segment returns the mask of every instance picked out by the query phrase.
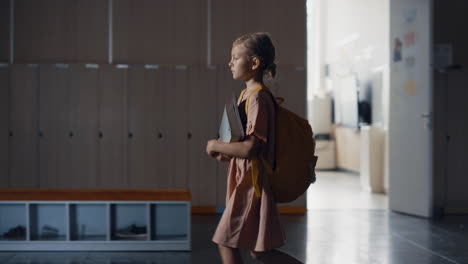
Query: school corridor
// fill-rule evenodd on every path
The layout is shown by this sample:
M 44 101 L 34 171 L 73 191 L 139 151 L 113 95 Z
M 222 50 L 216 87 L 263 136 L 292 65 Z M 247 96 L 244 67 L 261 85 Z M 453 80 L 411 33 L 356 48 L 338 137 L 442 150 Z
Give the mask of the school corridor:
M 312 127 L 315 146 L 317 180 L 306 193 L 293 201 L 278 206 L 287 242 L 280 250 L 304 264 L 468 264 L 468 88 L 468 34 L 463 34 L 468 0 L 82 0 L 0 0 L 0 264 L 203 264 L 222 263 L 217 245 L 210 241 L 226 204 L 229 183 L 245 180 L 238 208 L 258 210 L 251 214 L 235 212 L 236 219 L 223 226 L 235 228 L 225 231 L 238 246 L 237 226 L 274 216 L 249 230 L 259 230 L 260 235 L 241 242 L 275 245 L 277 218 L 268 207 L 251 206 L 259 179 L 249 175 L 249 156 L 260 144 L 223 144 L 240 139 L 246 128 L 255 130 L 248 117 L 242 121 L 234 102 L 248 85 L 266 86 L 285 108 L 307 120 Z M 228 179 L 228 165 L 211 158 L 224 151 L 208 150 L 209 141 L 244 161 Z M 264 124 L 267 144 L 272 143 L 273 111 L 250 107 Z M 255 41 L 258 51 L 242 41 L 233 42 L 242 35 L 261 31 L 263 42 Z M 261 263 L 244 250 L 241 254 L 245 263 Z M 246 215 L 255 217 L 254 221 L 236 220 Z M 297 162 L 301 155 L 287 155 Z M 289 136 L 283 143 L 299 137 Z
M 318 172 L 317 184 L 309 189 L 309 199 L 316 200 L 305 215 L 283 215 L 282 219 L 286 234 L 287 243 L 280 249 L 304 263 L 317 264 L 338 264 L 345 263 L 368 264 L 456 264 L 468 263 L 468 246 L 466 242 L 468 237 L 468 216 L 449 216 L 439 220 L 432 220 L 414 217 L 389 211 L 386 207 L 387 200 L 385 196 L 370 194 L 359 189 L 359 176 L 354 173 L 338 171 Z M 149 264 L 221 263 L 216 245 L 210 241 L 220 215 L 192 215 L 192 252 L 0 252 L 0 263 L 5 264 Z M 245 250 L 241 252 L 245 263 L 256 263 Z

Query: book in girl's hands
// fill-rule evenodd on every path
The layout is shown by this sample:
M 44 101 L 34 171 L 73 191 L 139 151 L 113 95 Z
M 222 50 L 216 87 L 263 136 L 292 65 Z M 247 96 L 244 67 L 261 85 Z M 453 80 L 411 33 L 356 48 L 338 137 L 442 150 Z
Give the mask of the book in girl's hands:
M 219 130 L 219 140 L 225 142 L 234 142 L 241 141 L 245 136 L 237 105 L 235 96 L 234 95 L 231 102 L 224 105 L 223 113 Z

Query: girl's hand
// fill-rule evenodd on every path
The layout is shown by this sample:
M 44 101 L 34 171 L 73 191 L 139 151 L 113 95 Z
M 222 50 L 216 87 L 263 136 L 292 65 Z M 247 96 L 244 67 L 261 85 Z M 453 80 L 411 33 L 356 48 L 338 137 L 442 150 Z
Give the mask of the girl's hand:
M 230 161 L 232 157 L 227 155 L 222 154 L 218 154 L 216 157 L 217 160 L 221 162 L 228 162 Z
M 207 143 L 206 150 L 207 154 L 212 157 L 215 158 L 217 157 L 219 153 L 215 151 L 214 150 L 215 146 L 218 142 L 218 140 L 214 139 L 213 140 L 209 140 Z

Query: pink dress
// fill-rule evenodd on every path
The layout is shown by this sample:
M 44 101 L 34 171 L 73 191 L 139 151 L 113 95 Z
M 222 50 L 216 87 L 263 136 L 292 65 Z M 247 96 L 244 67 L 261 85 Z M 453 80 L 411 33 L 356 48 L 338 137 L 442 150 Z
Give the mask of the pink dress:
M 228 173 L 226 203 L 226 207 L 213 237 L 213 242 L 232 248 L 246 248 L 255 251 L 266 251 L 283 246 L 285 239 L 276 204 L 273 198 L 265 170 L 260 162 L 258 162 L 259 169 L 258 184 L 261 194 L 260 198 L 255 195 L 252 181 L 251 166 L 252 162 L 248 159 L 233 157 L 230 162 Z M 259 153 L 266 160 L 273 164 L 274 156 L 274 134 L 275 128 L 273 99 L 270 94 L 262 89 L 250 95 L 247 118 L 246 134 L 256 136 L 261 142 Z

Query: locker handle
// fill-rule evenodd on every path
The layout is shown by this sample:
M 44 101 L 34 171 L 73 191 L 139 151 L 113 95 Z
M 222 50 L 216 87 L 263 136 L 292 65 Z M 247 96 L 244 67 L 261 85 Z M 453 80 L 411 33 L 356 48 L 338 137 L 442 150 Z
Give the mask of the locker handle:
M 74 135 L 73 132 L 69 132 L 69 136 L 71 139 Z
M 190 133 L 189 131 L 187 135 L 188 139 L 191 139 L 192 137 L 191 131 Z
M 133 138 L 133 133 L 131 132 L 129 132 L 128 137 L 128 138 L 132 139 L 130 138 Z
M 39 131 L 39 136 L 42 137 L 43 137 L 43 132 L 41 131 Z
M 158 134 L 158 138 L 160 139 L 164 136 L 163 135 L 160 131 Z
M 13 132 L 11 131 L 9 131 L 9 136 L 12 137 L 13 137 Z
M 100 130 L 99 132 L 99 136 L 98 134 L 99 138 L 101 138 L 103 137 L 103 134 Z

